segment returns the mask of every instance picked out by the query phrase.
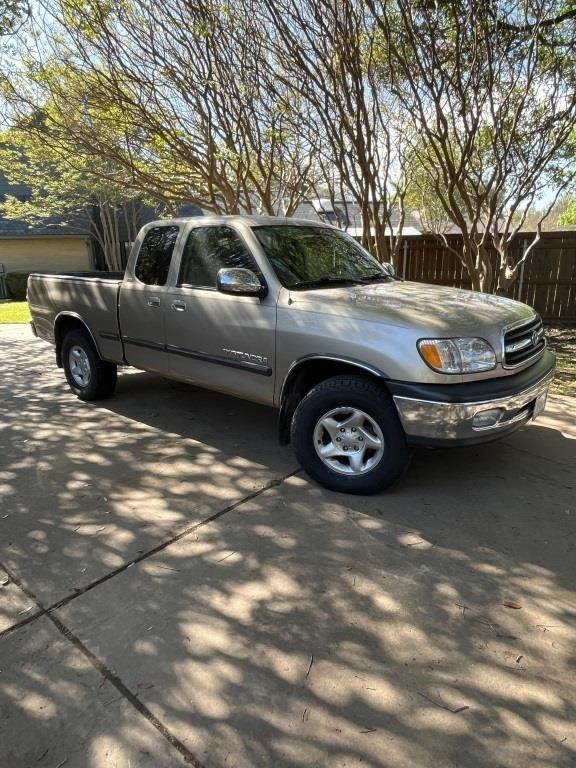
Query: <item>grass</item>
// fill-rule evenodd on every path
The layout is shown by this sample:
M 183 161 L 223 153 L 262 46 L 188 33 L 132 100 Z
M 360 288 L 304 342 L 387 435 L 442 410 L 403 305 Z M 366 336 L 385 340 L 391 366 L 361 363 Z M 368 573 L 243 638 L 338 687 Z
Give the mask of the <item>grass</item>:
M 546 327 L 546 335 L 550 349 L 557 355 L 557 367 L 555 377 L 550 389 L 550 392 L 562 395 L 576 396 L 576 327 L 569 328 L 568 327 Z
M 19 323 L 23 324 L 29 322 L 31 318 L 29 312 L 27 302 L 17 302 L 13 301 L 0 303 L 0 324 Z

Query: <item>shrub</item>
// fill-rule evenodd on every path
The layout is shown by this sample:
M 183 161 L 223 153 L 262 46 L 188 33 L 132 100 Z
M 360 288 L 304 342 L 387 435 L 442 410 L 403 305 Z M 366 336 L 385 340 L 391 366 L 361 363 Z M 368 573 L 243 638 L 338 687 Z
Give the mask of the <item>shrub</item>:
M 10 297 L 17 301 L 24 301 L 26 298 L 26 290 L 28 277 L 31 272 L 10 272 L 6 274 L 6 284 Z

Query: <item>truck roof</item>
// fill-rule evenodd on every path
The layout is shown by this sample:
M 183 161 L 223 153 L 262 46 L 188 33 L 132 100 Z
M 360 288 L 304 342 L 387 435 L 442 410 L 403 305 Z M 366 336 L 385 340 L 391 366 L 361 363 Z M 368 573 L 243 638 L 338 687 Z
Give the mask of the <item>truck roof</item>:
M 146 224 L 146 228 L 157 226 L 165 226 L 171 224 L 185 224 L 192 221 L 196 222 L 200 225 L 205 224 L 215 224 L 242 223 L 251 227 L 258 226 L 280 226 L 284 225 L 301 226 L 315 226 L 329 228 L 334 228 L 329 224 L 316 220 L 299 219 L 291 217 L 281 217 L 265 215 L 206 215 L 202 216 L 197 216 L 181 217 L 157 220 Z

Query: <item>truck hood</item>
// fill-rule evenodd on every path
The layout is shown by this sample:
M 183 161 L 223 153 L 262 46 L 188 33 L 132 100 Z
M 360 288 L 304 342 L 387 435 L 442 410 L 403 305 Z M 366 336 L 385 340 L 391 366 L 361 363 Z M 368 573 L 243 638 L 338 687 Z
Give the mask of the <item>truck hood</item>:
M 302 310 L 376 321 L 380 320 L 392 325 L 422 329 L 427 336 L 492 336 L 507 325 L 534 316 L 534 311 L 527 305 L 513 300 L 488 294 L 459 289 L 412 282 L 395 281 L 390 283 L 378 283 L 362 286 L 330 288 L 290 292 L 291 303 Z

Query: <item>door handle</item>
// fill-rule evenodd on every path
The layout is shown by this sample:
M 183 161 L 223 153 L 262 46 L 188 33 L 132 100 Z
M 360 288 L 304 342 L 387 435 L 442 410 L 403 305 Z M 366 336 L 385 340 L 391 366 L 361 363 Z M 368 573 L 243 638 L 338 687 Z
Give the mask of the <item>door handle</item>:
M 149 297 L 147 300 L 147 305 L 151 307 L 159 307 L 160 305 L 160 298 L 158 297 Z
M 185 311 L 186 307 L 186 305 L 184 301 L 180 301 L 176 300 L 177 301 L 173 301 L 171 306 L 173 310 L 180 311 Z

